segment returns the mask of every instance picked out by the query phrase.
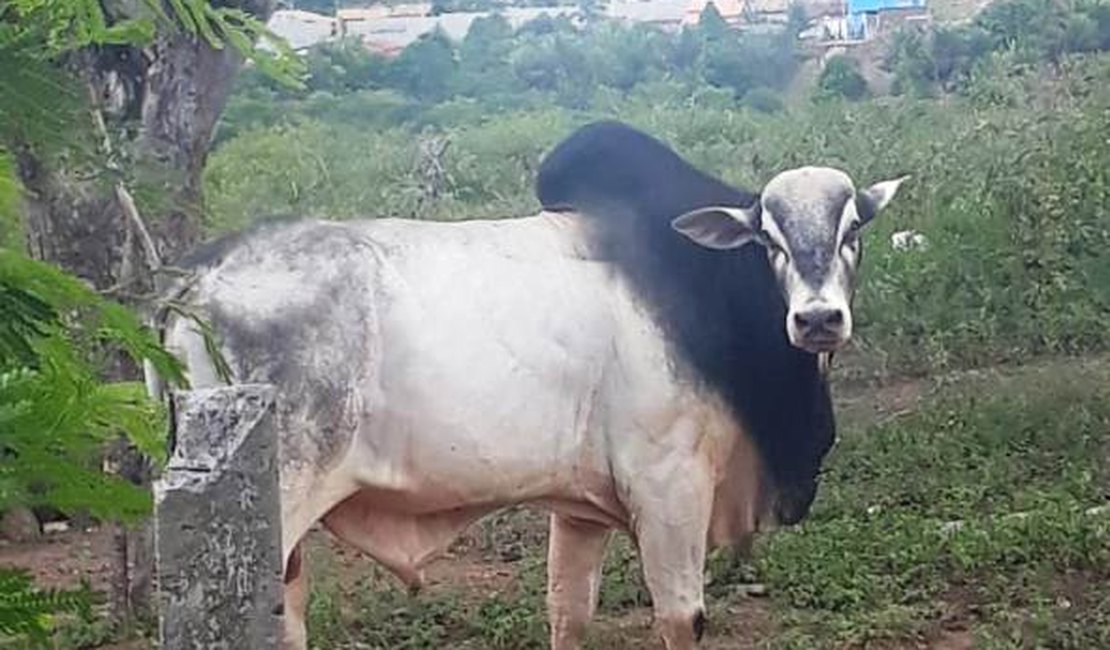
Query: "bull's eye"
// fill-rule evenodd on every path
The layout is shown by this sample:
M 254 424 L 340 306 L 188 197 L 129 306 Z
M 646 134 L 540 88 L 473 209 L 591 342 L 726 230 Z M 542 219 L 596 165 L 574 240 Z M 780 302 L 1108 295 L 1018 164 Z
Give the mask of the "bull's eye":
M 763 240 L 764 244 L 768 251 L 772 260 L 776 262 L 784 262 L 788 257 L 787 251 L 777 242 L 769 236 L 764 235 Z
M 851 247 L 858 243 L 861 229 L 861 224 L 859 220 L 851 222 L 853 223 L 847 228 L 843 239 L 842 246 Z

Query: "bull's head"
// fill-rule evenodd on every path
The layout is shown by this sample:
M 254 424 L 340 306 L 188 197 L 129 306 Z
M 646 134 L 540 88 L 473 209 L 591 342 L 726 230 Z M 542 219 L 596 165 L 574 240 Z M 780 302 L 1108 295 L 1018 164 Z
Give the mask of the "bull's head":
M 672 222 L 675 229 L 702 246 L 714 249 L 734 249 L 754 241 L 764 246 L 787 306 L 786 329 L 792 345 L 813 353 L 833 352 L 843 346 L 852 335 L 851 306 L 861 254 L 860 232 L 891 200 L 905 177 L 881 182 L 857 192 L 851 179 L 841 171 L 829 168 L 805 167 L 780 173 L 766 185 L 759 200 L 749 207 L 709 206 L 681 215 Z

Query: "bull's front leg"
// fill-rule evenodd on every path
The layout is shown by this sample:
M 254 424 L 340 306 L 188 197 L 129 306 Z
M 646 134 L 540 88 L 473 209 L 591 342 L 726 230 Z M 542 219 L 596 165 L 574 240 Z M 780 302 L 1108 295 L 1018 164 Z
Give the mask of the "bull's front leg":
M 703 635 L 706 623 L 704 600 L 704 566 L 706 557 L 707 535 L 712 508 L 712 482 L 709 472 L 699 458 L 692 458 L 670 462 L 638 480 L 633 494 L 635 518 L 634 527 L 645 579 L 652 597 L 655 621 L 668 650 L 689 650 L 695 648 Z
M 578 650 L 581 646 L 586 626 L 596 607 L 601 580 L 601 571 L 604 553 L 610 534 L 610 529 L 593 523 L 552 513 L 549 534 L 547 603 L 552 650 Z

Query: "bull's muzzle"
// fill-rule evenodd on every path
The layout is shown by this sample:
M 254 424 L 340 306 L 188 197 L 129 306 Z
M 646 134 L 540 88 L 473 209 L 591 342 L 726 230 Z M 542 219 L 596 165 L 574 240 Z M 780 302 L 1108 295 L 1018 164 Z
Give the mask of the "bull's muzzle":
M 845 310 L 840 308 L 818 307 L 794 312 L 790 315 L 789 331 L 792 344 L 811 353 L 824 353 L 838 351 L 847 341 L 850 334 L 848 324 L 849 320 Z

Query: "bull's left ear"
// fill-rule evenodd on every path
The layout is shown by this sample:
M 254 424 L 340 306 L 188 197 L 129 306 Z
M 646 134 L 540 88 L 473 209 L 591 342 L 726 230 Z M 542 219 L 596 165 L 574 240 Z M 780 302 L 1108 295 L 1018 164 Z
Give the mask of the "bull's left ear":
M 869 222 L 891 201 L 902 183 L 908 179 L 908 174 L 897 178 L 876 183 L 857 194 L 856 201 L 856 208 L 862 224 Z
M 756 239 L 759 229 L 759 204 L 757 201 L 751 208 L 728 206 L 714 206 L 702 208 L 686 213 L 672 220 L 671 224 L 674 229 L 700 245 L 711 249 L 722 250 L 738 248 Z

